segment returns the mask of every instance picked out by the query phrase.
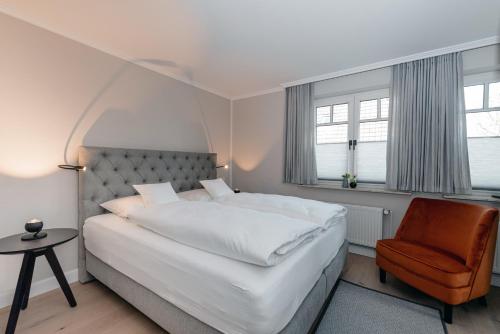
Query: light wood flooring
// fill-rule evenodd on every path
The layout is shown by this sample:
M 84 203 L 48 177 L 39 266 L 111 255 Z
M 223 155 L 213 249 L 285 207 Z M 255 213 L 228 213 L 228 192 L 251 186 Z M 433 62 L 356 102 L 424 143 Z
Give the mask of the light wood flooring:
M 19 319 L 16 333 L 23 334 L 73 333 L 84 334 L 118 333 L 122 334 L 165 333 L 162 329 L 111 291 L 97 281 L 83 285 L 79 283 L 72 284 L 72 288 L 78 303 L 77 308 L 70 308 L 60 290 L 55 290 L 30 299 L 28 309 L 22 312 Z M 493 288 L 488 297 L 488 307 L 482 307 L 475 301 L 454 309 L 454 325 L 448 325 L 449 334 L 471 333 L 475 334 L 500 333 L 500 288 Z M 434 306 L 439 306 L 439 303 L 414 289 L 396 280 L 389 275 L 386 284 L 380 284 L 378 280 L 378 271 L 372 258 L 350 254 L 343 278 L 349 281 L 384 292 Z M 0 309 L 0 333 L 4 332 L 9 312 L 9 308 Z

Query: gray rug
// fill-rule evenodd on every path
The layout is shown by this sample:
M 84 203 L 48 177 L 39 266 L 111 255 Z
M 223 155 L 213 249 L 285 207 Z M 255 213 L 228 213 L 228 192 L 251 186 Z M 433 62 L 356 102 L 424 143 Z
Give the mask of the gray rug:
M 434 308 L 418 304 L 369 289 L 341 280 L 315 334 L 366 334 L 370 333 L 391 334 L 430 334 L 438 334 L 447 333 L 446 328 L 441 319 L 440 311 Z

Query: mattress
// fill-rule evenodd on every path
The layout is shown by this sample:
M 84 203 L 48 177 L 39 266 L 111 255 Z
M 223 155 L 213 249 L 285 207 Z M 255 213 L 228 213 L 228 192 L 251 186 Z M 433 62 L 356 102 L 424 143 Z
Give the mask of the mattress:
M 189 314 L 224 333 L 261 334 L 278 333 L 290 321 L 302 302 L 319 278 L 323 270 L 336 255 L 345 238 L 346 232 L 345 219 L 339 221 L 312 241 L 298 249 L 281 263 L 272 267 L 263 267 L 242 262 L 209 253 L 181 244 L 131 223 L 111 213 L 88 218 L 85 223 L 83 233 L 87 250 L 101 260 Z

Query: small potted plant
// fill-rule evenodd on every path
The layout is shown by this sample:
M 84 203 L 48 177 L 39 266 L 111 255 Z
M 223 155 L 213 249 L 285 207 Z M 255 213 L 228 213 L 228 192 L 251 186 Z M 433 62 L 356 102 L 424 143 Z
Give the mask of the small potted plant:
M 342 183 L 342 187 L 345 188 L 349 188 L 349 181 L 351 177 L 351 174 L 350 173 L 346 173 L 342 175 L 343 180 Z
M 349 184 L 350 188 L 356 188 L 357 184 L 357 180 L 355 175 L 352 175 L 349 180 Z

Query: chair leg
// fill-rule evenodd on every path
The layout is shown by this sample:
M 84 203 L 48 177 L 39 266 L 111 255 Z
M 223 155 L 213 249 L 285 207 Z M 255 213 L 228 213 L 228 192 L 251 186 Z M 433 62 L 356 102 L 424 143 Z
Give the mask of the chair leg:
M 453 314 L 453 306 L 445 303 L 444 306 L 444 321 L 449 324 L 452 324 Z
M 379 269 L 379 279 L 381 283 L 386 283 L 386 271 L 380 268 Z
M 479 304 L 485 307 L 487 307 L 487 301 L 486 296 L 481 296 L 483 297 L 479 297 L 478 300 Z

